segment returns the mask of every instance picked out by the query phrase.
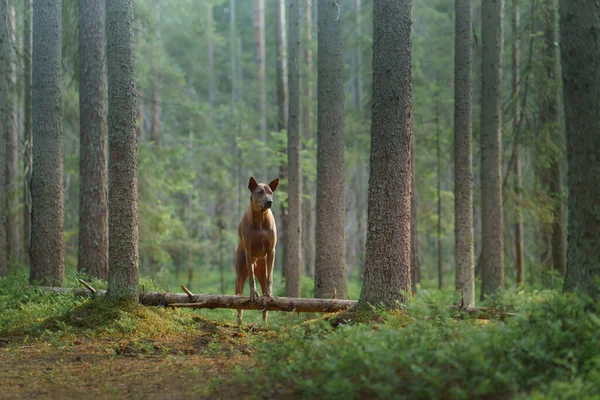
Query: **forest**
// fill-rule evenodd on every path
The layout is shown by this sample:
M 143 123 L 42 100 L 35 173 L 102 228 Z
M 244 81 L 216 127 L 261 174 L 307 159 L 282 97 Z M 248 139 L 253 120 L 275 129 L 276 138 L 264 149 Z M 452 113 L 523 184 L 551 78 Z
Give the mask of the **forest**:
M 594 1 L 577 0 L 0 0 L 0 398 L 389 399 L 599 399 L 600 365 L 600 125 L 600 9 Z

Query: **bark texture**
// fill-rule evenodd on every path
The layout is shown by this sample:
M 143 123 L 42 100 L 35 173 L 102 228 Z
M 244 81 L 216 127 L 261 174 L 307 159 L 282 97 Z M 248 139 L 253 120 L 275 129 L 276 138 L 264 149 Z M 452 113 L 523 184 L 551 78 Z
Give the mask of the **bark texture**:
M 481 136 L 480 140 L 481 156 L 482 232 L 482 298 L 492 294 L 504 286 L 503 249 L 502 193 L 501 166 L 501 125 L 502 119 L 501 98 L 503 40 L 503 18 L 504 0 L 482 0 L 482 95 L 481 118 Z
M 411 243 L 410 228 L 411 204 L 411 153 L 412 119 L 411 79 L 412 59 L 411 22 L 411 0 L 373 0 L 373 80 L 368 219 L 364 282 L 356 312 L 370 311 L 370 304 L 376 305 L 380 304 L 392 308 L 407 300 L 403 293 L 411 289 L 410 268 L 411 259 L 410 250 Z
M 33 171 L 31 187 L 32 199 L 32 232 L 30 252 L 30 282 L 38 281 L 45 285 L 61 286 L 64 279 L 64 238 L 63 177 L 63 141 L 62 118 L 61 77 L 61 1 L 33 0 L 33 32 L 32 107 L 33 113 L 32 128 L 33 140 L 36 144 L 33 148 Z
M 318 5 L 318 66 L 317 99 L 318 103 L 317 166 L 316 252 L 314 293 L 316 298 L 335 298 L 346 299 L 348 295 L 346 273 L 345 195 L 344 184 L 345 177 L 344 154 L 344 70 L 343 47 L 343 8 L 334 0 L 319 0 Z
M 455 65 L 454 73 L 455 85 L 454 118 L 455 200 L 455 249 L 456 271 L 455 286 L 456 290 L 462 293 L 464 304 L 471 307 L 475 304 L 474 265 L 473 210 L 472 184 L 473 180 L 472 165 L 472 77 L 472 25 L 470 0 L 455 0 Z
M 276 76 L 277 98 L 278 109 L 277 118 L 277 131 L 281 132 L 287 129 L 288 118 L 287 117 L 288 110 L 287 83 L 287 53 L 286 30 L 285 5 L 285 0 L 276 0 L 275 4 L 276 8 L 275 12 L 276 42 Z M 287 243 L 287 208 L 285 204 L 281 202 L 278 226 L 279 235 L 278 239 L 282 244 L 283 251 L 280 252 L 283 256 L 288 247 Z M 284 162 L 279 166 L 280 190 L 287 191 L 287 186 L 283 183 L 287 177 L 287 163 Z M 285 266 L 282 272 L 285 273 Z
M 513 172 L 515 177 L 514 186 L 517 202 L 515 210 L 515 221 L 514 225 L 515 239 L 515 255 L 516 277 L 516 283 L 518 287 L 523 287 L 525 283 L 524 272 L 524 251 L 523 228 L 523 219 L 521 209 L 523 199 L 522 192 L 522 180 L 521 165 L 519 127 L 521 115 L 520 92 L 520 56 L 519 45 L 520 13 L 519 0 L 513 0 L 512 29 L 513 38 L 512 47 L 512 78 L 513 100 L 513 131 L 515 136 L 514 145 L 514 168 Z
M 133 0 L 106 0 L 106 39 L 109 111 L 108 116 L 109 176 L 109 268 L 108 291 L 111 296 L 138 298 L 138 226 L 137 203 L 137 160 L 136 115 L 135 62 L 133 28 Z
M 104 99 L 106 86 L 104 64 L 105 47 L 104 10 L 104 0 L 79 0 L 79 16 L 80 116 L 80 199 L 79 222 L 79 246 L 78 269 L 98 278 L 106 280 L 108 276 L 108 184 L 106 114 Z
M 555 0 L 545 0 L 542 8 L 544 19 L 544 62 L 545 70 L 544 97 L 540 114 L 542 126 L 550 141 L 562 148 L 559 144 L 562 140 L 559 111 L 558 73 L 557 68 L 558 54 L 557 9 Z M 549 161 L 543 174 L 546 188 L 552 205 L 553 221 L 543 230 L 548 232 L 548 240 L 547 244 L 550 248 L 552 268 L 562 274 L 565 274 L 566 258 L 566 244 L 564 239 L 563 224 L 562 182 L 559 156 L 559 150 L 553 148 L 548 156 Z
M 300 119 L 301 115 L 300 84 L 301 64 L 299 59 L 300 53 L 300 27 L 301 13 L 299 0 L 288 0 L 288 72 L 289 94 L 288 127 L 288 141 L 287 145 L 288 155 L 288 201 L 289 211 L 287 220 L 286 245 L 284 252 L 285 261 L 284 265 L 286 282 L 285 289 L 286 296 L 293 297 L 300 297 L 301 291 L 301 273 L 302 261 L 301 206 L 302 180 L 300 160 Z
M 597 39 L 600 22 L 600 10 L 595 3 L 581 0 L 559 0 L 562 75 L 566 121 L 568 172 L 567 178 L 569 196 L 568 203 L 568 234 L 567 265 L 564 286 L 565 291 L 577 289 L 594 298 L 598 298 L 598 287 L 594 280 L 600 276 L 600 209 L 598 205 L 600 194 L 600 111 L 598 106 L 600 99 L 600 44 Z
M 7 54 L 9 50 L 8 35 L 7 0 L 0 0 L 0 100 L 0 277 L 6 276 L 8 272 L 8 254 L 7 231 L 7 214 L 6 183 L 7 145 L 8 139 L 7 128 L 4 117 L 7 104 L 7 95 L 8 91 L 6 79 L 4 77 L 6 76 Z
M 416 189 L 416 167 L 415 144 L 416 142 L 414 124 L 414 115 L 412 115 L 412 124 L 413 134 L 411 140 L 412 141 L 411 146 L 411 288 L 413 292 L 417 289 L 416 285 L 420 282 L 420 270 L 419 247 L 418 224 L 418 199 Z
M 25 0 L 23 17 L 24 21 L 23 54 L 23 76 L 24 98 L 24 111 L 23 122 L 24 126 L 23 137 L 24 178 L 23 191 L 23 239 L 24 243 L 23 260 L 29 264 L 29 251 L 31 240 L 31 211 L 32 207 L 31 188 L 31 182 L 33 162 L 32 157 L 32 85 L 32 31 L 31 27 L 32 17 L 32 0 Z
M 14 6 L 9 4 L 8 19 L 9 25 L 7 61 L 7 73 L 6 77 L 8 90 L 6 100 L 5 121 L 7 132 L 7 139 L 6 143 L 7 149 L 6 179 L 7 197 L 7 224 L 8 252 L 9 260 L 16 262 L 20 261 L 22 249 L 22 243 L 20 231 L 19 217 L 18 176 L 19 165 L 17 101 L 17 83 L 16 58 L 15 47 L 17 46 L 15 34 L 16 25 L 15 22 L 16 18 Z

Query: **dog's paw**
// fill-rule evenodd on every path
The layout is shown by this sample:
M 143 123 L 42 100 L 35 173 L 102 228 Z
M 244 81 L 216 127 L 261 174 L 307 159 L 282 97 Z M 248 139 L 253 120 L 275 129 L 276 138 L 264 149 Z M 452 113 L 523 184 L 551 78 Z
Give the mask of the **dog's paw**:
M 268 290 L 266 294 L 263 296 L 268 297 L 274 297 L 273 291 L 272 290 Z
M 250 301 L 252 302 L 256 301 L 259 297 L 259 295 L 257 291 L 255 290 L 251 290 L 250 293 Z

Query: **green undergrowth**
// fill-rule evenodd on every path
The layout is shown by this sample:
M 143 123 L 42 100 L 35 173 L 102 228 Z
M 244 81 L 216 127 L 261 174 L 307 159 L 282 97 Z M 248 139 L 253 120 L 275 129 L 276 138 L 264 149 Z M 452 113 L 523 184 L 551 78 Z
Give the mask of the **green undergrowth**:
M 519 313 L 517 317 L 508 318 L 506 322 L 459 319 L 451 310 L 431 307 L 422 300 L 413 300 L 406 309 L 392 314 L 378 311 L 380 323 L 341 325 L 334 329 L 322 318 L 290 328 L 280 340 L 260 344 L 256 355 L 257 365 L 252 371 L 239 371 L 237 379 L 248 387 L 258 385 L 255 393 L 268 393 L 271 398 L 289 397 L 298 398 L 351 399 L 374 398 L 388 399 L 475 398 L 599 398 L 597 384 L 600 380 L 600 322 L 597 305 L 576 295 L 564 295 L 555 291 L 541 291 L 531 294 L 508 292 L 496 298 L 498 308 L 510 309 Z

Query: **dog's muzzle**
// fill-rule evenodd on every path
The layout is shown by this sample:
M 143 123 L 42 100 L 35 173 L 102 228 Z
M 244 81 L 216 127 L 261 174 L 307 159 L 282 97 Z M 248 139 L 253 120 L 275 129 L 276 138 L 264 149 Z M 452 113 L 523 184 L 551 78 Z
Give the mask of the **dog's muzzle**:
M 273 201 L 272 200 L 268 200 L 265 204 L 265 208 L 270 209 L 272 207 L 273 203 Z

